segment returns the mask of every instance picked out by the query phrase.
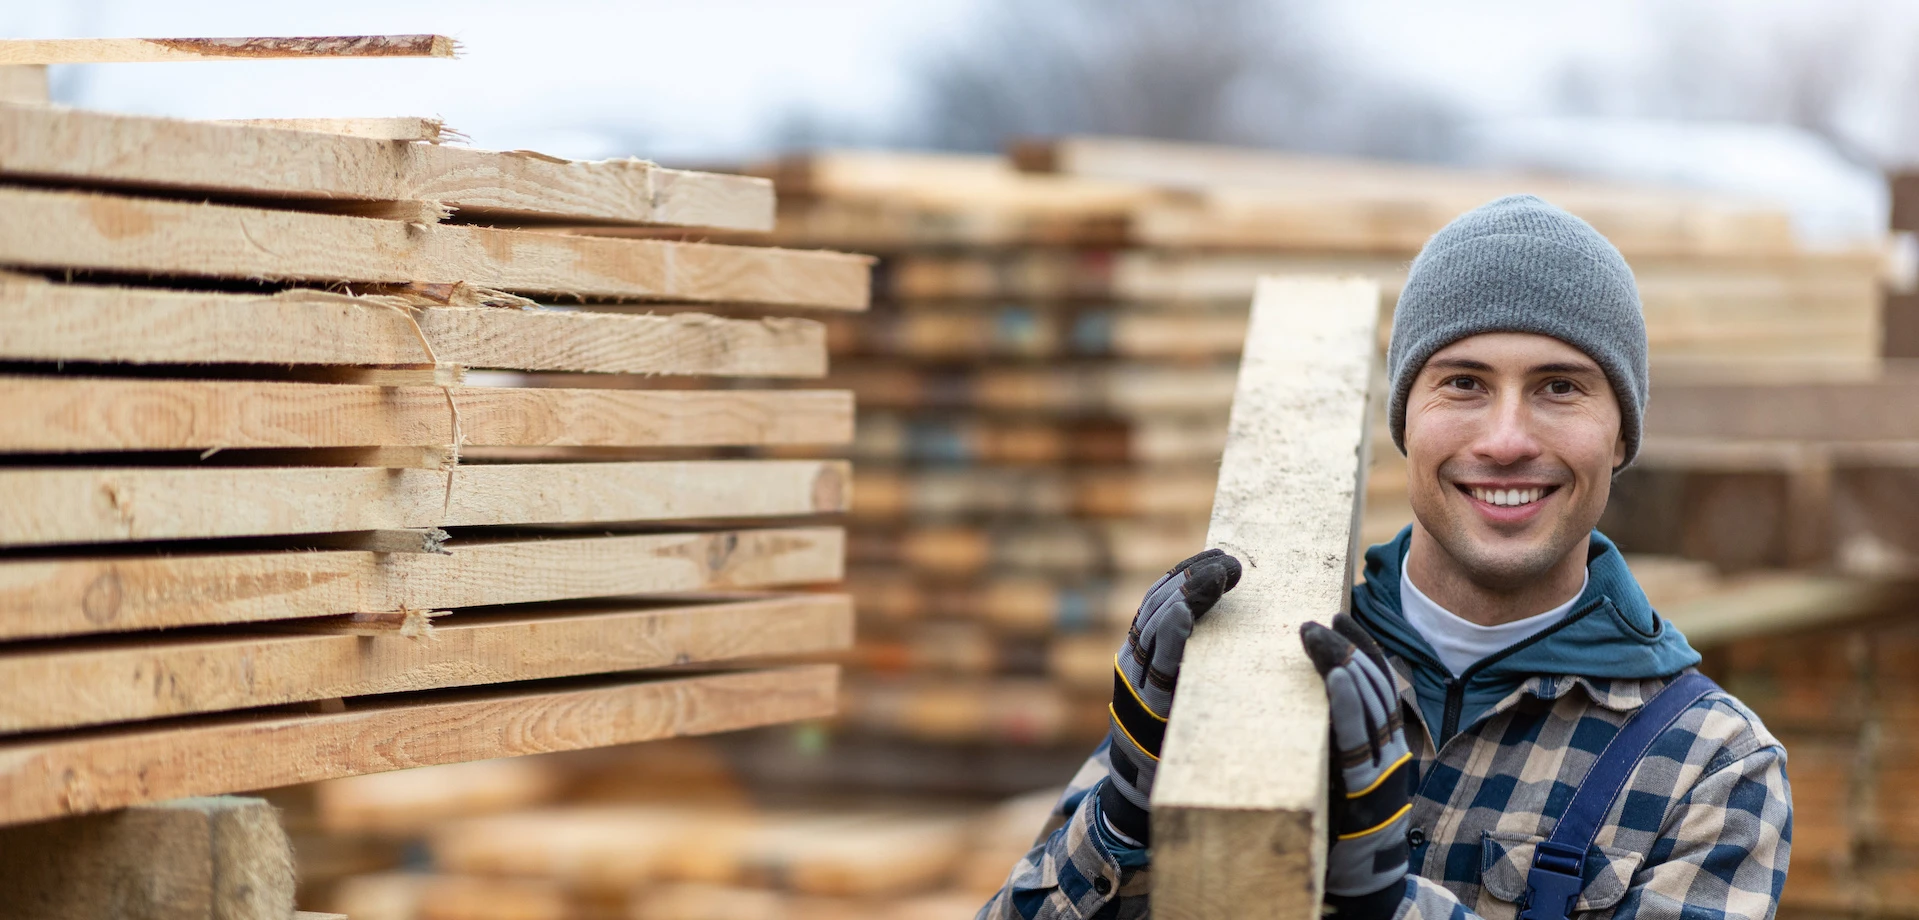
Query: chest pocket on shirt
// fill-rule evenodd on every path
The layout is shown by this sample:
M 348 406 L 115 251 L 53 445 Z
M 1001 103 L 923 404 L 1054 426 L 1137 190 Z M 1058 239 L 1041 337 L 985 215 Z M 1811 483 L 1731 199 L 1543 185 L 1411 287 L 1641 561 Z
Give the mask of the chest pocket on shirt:
M 1485 832 L 1482 844 L 1481 884 L 1485 892 L 1502 901 L 1516 904 L 1523 898 L 1536 846 L 1546 838 L 1540 836 L 1499 832 Z M 1587 853 L 1582 873 L 1584 886 L 1574 908 L 1575 912 L 1598 911 L 1612 908 L 1623 898 L 1644 858 L 1640 854 L 1625 850 L 1596 846 Z

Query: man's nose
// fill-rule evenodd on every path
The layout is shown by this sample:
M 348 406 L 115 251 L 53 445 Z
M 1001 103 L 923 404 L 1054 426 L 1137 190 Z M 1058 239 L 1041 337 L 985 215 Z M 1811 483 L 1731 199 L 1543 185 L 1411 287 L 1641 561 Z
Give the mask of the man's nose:
M 1482 459 L 1497 465 L 1506 466 L 1530 460 L 1541 453 L 1539 443 L 1532 430 L 1532 418 L 1525 401 L 1517 395 L 1502 395 L 1495 400 L 1485 428 L 1473 446 L 1474 453 Z

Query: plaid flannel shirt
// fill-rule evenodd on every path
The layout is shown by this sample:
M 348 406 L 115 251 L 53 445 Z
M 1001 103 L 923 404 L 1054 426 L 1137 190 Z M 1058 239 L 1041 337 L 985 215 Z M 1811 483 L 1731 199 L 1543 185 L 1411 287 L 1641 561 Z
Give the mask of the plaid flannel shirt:
M 1417 772 L 1411 824 L 1412 868 L 1397 920 L 1462 920 L 1515 917 L 1535 845 L 1546 838 L 1596 757 L 1624 721 L 1670 679 L 1618 680 L 1541 676 L 1530 679 L 1436 751 L 1412 693 L 1404 662 L 1393 661 Z M 1574 910 L 1577 920 L 1604 918 L 1770 918 L 1784 883 L 1790 851 L 1791 807 L 1784 749 L 1749 709 L 1725 692 L 1713 692 L 1694 704 L 1655 743 L 1611 808 L 1585 864 L 1585 886 Z M 979 920 L 1052 920 L 1148 917 L 1151 875 L 1146 851 L 1127 849 L 1104 830 L 1094 792 L 1107 770 L 1103 743 L 1073 779 L 1043 837 L 1013 870 L 1002 889 L 978 914 Z

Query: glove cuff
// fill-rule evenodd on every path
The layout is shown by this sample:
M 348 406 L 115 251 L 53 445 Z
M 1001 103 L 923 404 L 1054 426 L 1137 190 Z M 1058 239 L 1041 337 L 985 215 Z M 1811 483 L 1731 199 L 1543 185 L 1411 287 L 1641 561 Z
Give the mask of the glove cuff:
M 1114 829 L 1128 837 L 1138 841 L 1144 846 L 1150 846 L 1150 811 L 1133 803 L 1121 793 L 1113 779 L 1107 778 L 1099 787 L 1098 802 L 1101 813 Z
M 1330 920 L 1391 920 L 1397 912 L 1401 903 L 1408 895 L 1412 883 L 1409 877 L 1403 876 L 1378 891 L 1369 894 L 1353 896 L 1342 896 L 1329 893 L 1324 898 L 1324 915 Z

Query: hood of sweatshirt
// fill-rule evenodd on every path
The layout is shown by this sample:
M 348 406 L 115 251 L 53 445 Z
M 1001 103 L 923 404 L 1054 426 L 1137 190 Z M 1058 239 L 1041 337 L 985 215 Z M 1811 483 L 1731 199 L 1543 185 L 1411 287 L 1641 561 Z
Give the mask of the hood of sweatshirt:
M 1400 605 L 1401 573 L 1412 530 L 1410 525 L 1389 542 L 1371 547 L 1366 554 L 1365 580 L 1353 588 L 1353 613 L 1389 654 L 1408 664 L 1416 697 L 1435 744 L 1442 744 L 1530 678 L 1572 676 L 1600 679 L 1646 679 L 1672 675 L 1698 664 L 1701 658 L 1679 631 L 1656 614 L 1615 545 L 1596 529 L 1590 537 L 1587 586 L 1565 617 L 1547 628 L 1477 662 L 1456 678 L 1441 662 L 1430 644 L 1405 618 Z

